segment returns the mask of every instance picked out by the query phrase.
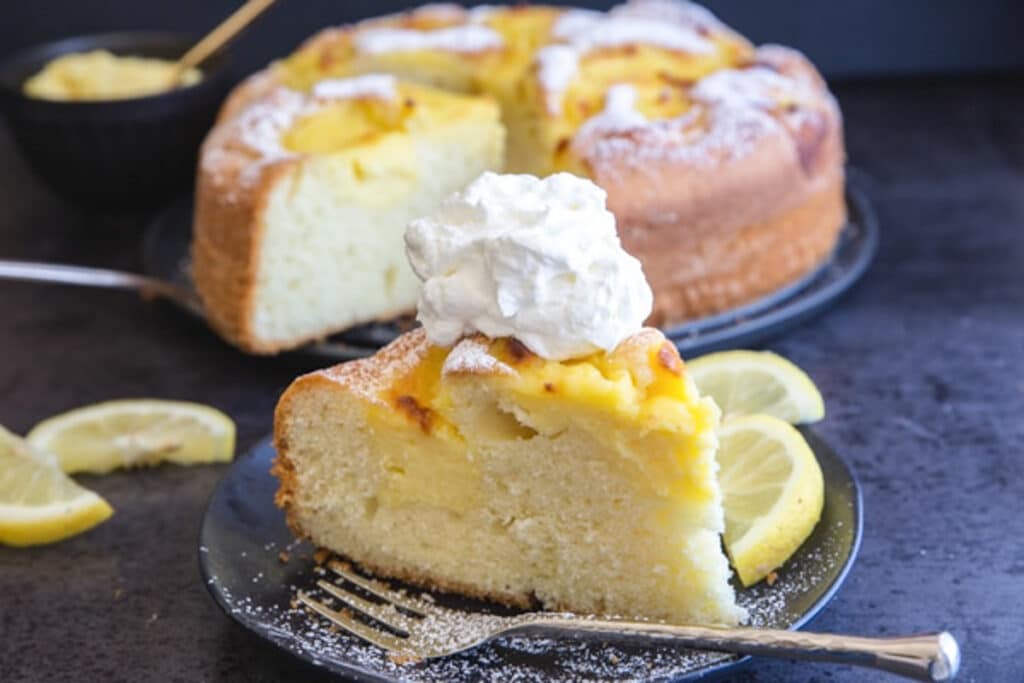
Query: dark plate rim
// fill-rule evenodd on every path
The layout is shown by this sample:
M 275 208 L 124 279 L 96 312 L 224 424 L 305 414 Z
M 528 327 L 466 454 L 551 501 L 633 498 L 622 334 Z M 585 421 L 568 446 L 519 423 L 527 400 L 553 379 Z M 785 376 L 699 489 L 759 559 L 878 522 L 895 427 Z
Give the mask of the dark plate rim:
M 209 496 L 199 527 L 197 536 L 197 562 L 203 585 L 217 606 L 230 620 L 261 640 L 306 665 L 336 677 L 344 676 L 351 680 L 369 683 L 394 683 L 394 679 L 383 677 L 354 665 L 335 666 L 302 652 L 296 652 L 269 637 L 256 619 L 248 619 L 233 610 L 218 587 L 217 579 L 210 572 L 206 553 L 198 550 L 206 545 L 204 540 L 214 501 L 222 495 L 234 473 L 241 467 L 242 461 L 253 457 L 264 448 L 273 448 L 272 437 L 268 436 L 257 441 L 241 456 L 234 459 Z M 846 559 L 820 597 L 788 629 L 798 630 L 811 623 L 830 604 L 846 581 L 859 555 L 862 541 L 864 516 L 862 488 L 856 474 L 844 458 L 823 439 L 805 425 L 800 430 L 809 441 L 814 451 L 814 444 L 820 443 L 827 449 L 830 458 L 842 471 L 852 492 L 854 526 L 852 539 Z M 680 677 L 661 680 L 685 682 L 713 678 L 746 665 L 752 660 L 752 656 L 744 656 L 711 665 Z

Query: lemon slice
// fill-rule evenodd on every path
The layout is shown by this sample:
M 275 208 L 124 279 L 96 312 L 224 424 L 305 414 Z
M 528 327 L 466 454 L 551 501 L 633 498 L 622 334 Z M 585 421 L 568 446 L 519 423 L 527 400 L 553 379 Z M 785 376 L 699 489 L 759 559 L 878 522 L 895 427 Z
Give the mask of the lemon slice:
M 753 585 L 784 563 L 809 536 L 820 517 L 825 496 L 822 473 L 813 453 L 800 433 L 786 422 L 766 415 L 739 416 L 723 423 L 719 432 L 719 481 L 723 494 L 726 522 L 724 542 L 733 566 L 744 586 Z
M 26 438 L 29 443 L 38 449 L 54 454 L 63 472 L 105 473 L 117 468 L 142 466 L 168 462 L 185 465 L 229 461 L 234 453 L 235 427 L 231 419 L 220 411 L 200 404 L 162 400 L 142 399 L 110 401 L 76 409 L 45 420 L 32 429 Z
M 709 354 L 687 362 L 687 368 L 702 394 L 712 396 L 726 418 L 736 415 L 767 414 L 794 424 L 810 423 L 823 419 L 825 412 L 824 403 L 820 392 L 805 372 L 788 360 L 772 352 L 728 351 Z
M 52 456 L 35 450 L 23 440 L 0 427 L 0 544 L 23 546 L 52 543 L 88 530 L 110 517 L 113 511 L 109 504 L 97 494 L 81 487 L 63 473 Z

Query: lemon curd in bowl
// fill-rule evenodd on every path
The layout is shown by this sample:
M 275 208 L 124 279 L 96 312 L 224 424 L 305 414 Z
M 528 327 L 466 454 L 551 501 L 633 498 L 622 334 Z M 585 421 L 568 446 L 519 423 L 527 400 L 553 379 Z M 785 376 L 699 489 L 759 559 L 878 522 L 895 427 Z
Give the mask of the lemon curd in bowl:
M 155 94 L 176 88 L 194 85 L 201 80 L 203 74 L 196 68 L 187 69 L 177 80 L 174 60 L 128 55 L 116 55 L 105 49 L 62 55 L 47 63 L 45 67 L 26 81 L 23 88 L 26 95 L 42 99 L 68 101 L 87 101 L 129 99 Z
M 84 208 L 106 212 L 134 211 L 162 206 L 185 191 L 194 178 L 199 145 L 212 124 L 228 85 L 228 53 L 216 54 L 202 65 L 202 77 L 192 85 L 132 96 L 118 99 L 53 99 L 27 94 L 25 86 L 49 64 L 60 64 L 62 56 L 106 52 L 121 58 L 128 56 L 172 62 L 195 42 L 192 36 L 160 32 L 121 32 L 68 38 L 31 47 L 7 56 L 0 63 L 0 109 L 6 118 L 21 154 L 39 177 L 61 197 Z M 92 94 L 101 92 L 96 82 L 88 86 Z

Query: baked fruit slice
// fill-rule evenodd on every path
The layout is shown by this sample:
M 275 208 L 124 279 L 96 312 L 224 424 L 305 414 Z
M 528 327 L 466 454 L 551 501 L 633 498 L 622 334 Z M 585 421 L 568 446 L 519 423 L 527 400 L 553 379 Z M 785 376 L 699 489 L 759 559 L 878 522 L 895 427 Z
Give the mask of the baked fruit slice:
M 444 197 L 500 163 L 504 153 L 504 133 L 497 104 L 489 97 L 461 95 L 398 81 L 391 75 L 367 75 L 358 78 L 322 81 L 307 93 L 280 86 L 214 129 L 202 148 L 192 251 L 194 279 L 210 322 L 223 336 L 247 351 L 266 354 L 293 347 L 363 322 L 393 317 L 414 310 L 420 284 L 405 261 L 402 237 L 409 220 L 433 211 Z
M 283 395 L 275 415 L 277 499 L 294 531 L 380 575 L 526 607 L 537 602 L 547 608 L 667 619 L 684 623 L 735 624 L 744 617 L 729 582 L 730 570 L 718 538 L 725 524 L 715 458 L 718 411 L 712 400 L 700 397 L 674 347 L 657 330 L 645 329 L 624 340 L 614 351 L 561 362 L 542 359 L 515 340 L 467 337 L 450 349 L 430 345 L 422 329 L 407 333 L 373 357 L 300 377 Z

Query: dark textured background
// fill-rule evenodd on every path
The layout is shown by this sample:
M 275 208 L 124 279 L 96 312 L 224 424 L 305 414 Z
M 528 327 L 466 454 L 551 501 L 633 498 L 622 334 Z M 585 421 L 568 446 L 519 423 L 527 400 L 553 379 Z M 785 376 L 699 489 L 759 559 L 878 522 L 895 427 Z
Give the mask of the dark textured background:
M 1024 4 L 1014 0 L 854 0 L 827 3 L 820 0 L 783 0 L 771 2 L 744 0 L 707 0 L 705 4 L 722 18 L 756 42 L 778 42 L 804 49 L 828 76 L 859 76 L 875 74 L 910 74 L 1015 68 L 1024 66 L 1024 41 L 1020 40 L 1020 28 L 1024 23 Z M 162 29 L 202 33 L 240 4 L 239 0 L 0 0 L 5 15 L 0 24 L 0 52 L 73 34 L 128 29 Z M 388 12 L 418 4 L 407 0 L 282 0 L 240 40 L 236 52 L 240 73 L 251 71 L 286 52 L 322 26 Z M 554 2 L 604 8 L 616 3 L 609 1 Z
M 1024 514 L 1024 131 L 1022 78 L 977 78 L 849 83 L 836 87 L 845 113 L 851 162 L 864 171 L 884 229 L 878 260 L 862 285 L 831 312 L 769 345 L 806 368 L 825 393 L 830 415 L 818 430 L 852 463 L 864 484 L 866 513 L 864 548 L 846 586 L 813 626 L 822 630 L 880 635 L 948 628 L 960 639 L 965 652 L 964 681 L 1007 683 L 1024 680 L 1020 649 L 1024 639 Z M 52 547 L 27 550 L 0 549 L 0 681 L 317 681 L 320 677 L 247 635 L 217 611 L 198 580 L 195 540 L 205 502 L 224 467 L 165 468 L 81 479 L 116 507 L 114 519 L 83 536 Z M 226 410 L 238 422 L 240 450 L 267 434 L 276 397 L 296 373 L 309 368 L 300 361 L 247 359 L 174 310 L 127 295 L 38 285 L 0 283 L 0 423 L 22 433 L 42 418 L 84 403 L 120 397 L 151 396 L 205 401 Z M 721 15 L 756 38 L 796 43 L 834 74 L 990 69 L 1024 64 L 1018 4 L 989 0 L 973 3 L 935 0 L 759 3 L 714 2 Z M 0 124 L 0 256 L 139 269 L 139 234 L 146 217 L 90 218 L 63 203 L 32 179 Z M 236 4 L 227 0 L 183 0 L 173 3 L 48 0 L 4 4 L 0 51 L 73 32 L 146 27 L 202 29 Z M 282 0 L 283 6 L 246 36 L 237 53 L 239 66 L 259 65 L 326 22 L 397 7 L 400 3 Z M 761 660 L 730 680 L 746 683 L 877 680 L 854 669 Z
M 1024 122 L 1024 95 L 1017 79 L 856 85 L 837 88 L 846 117 L 851 161 L 866 172 L 884 231 L 877 262 L 862 284 L 833 311 L 769 345 L 807 369 L 823 390 L 830 414 L 819 430 L 853 465 L 865 487 L 865 544 L 847 585 L 813 626 L 825 630 L 879 635 L 951 628 L 966 653 L 963 681 L 1010 683 L 1023 680 L 1024 606 L 1024 417 Z M 317 680 L 309 671 L 247 635 L 219 612 L 198 581 L 196 535 L 205 503 L 223 467 L 165 468 L 81 479 L 113 502 L 118 514 L 85 536 L 51 547 L 28 550 L 0 549 L 0 681 L 244 681 Z M 246 358 L 174 310 L 123 294 L 0 282 L 0 423 L 23 432 L 40 419 L 83 403 L 135 395 L 201 400 L 222 408 L 238 421 L 241 450 L 268 433 L 276 396 L 302 366 L 292 362 Z M 88 220 L 34 183 L 0 127 L 0 256 L 139 268 L 138 235 L 144 219 Z M 747 683 L 876 680 L 857 670 L 761 660 L 731 680 Z

